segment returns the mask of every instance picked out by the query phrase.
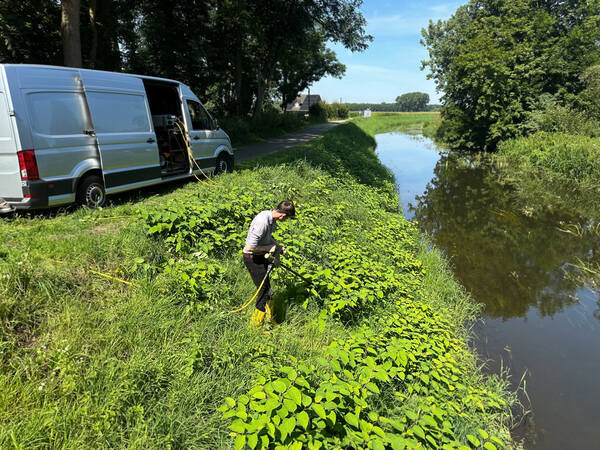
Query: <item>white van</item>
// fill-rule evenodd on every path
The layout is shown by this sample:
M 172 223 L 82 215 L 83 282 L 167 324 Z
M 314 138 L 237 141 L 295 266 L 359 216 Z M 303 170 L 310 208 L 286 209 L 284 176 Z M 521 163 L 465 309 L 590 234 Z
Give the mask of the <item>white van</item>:
M 202 171 L 228 172 L 233 169 L 234 155 L 229 137 L 217 124 L 188 86 L 177 81 L 146 76 L 52 66 L 0 64 L 0 203 L 4 210 L 37 208 L 77 202 L 92 207 L 103 206 L 107 195 L 189 176 Z

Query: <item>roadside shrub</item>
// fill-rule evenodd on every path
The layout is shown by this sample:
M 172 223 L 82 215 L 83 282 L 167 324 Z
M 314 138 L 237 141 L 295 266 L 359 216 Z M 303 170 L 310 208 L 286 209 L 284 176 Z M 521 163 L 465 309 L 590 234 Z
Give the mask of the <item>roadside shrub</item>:
M 337 102 L 328 105 L 328 119 L 347 119 L 349 116 L 349 109 L 347 105 Z
M 239 116 L 226 116 L 218 119 L 220 126 L 229 136 L 234 146 L 238 145 L 242 142 L 247 142 L 252 140 L 253 133 L 251 132 L 249 118 L 247 117 L 244 118 Z
M 327 120 L 336 119 L 347 119 L 349 116 L 349 110 L 347 105 L 336 102 L 329 104 L 321 101 L 310 106 L 309 111 L 310 116 L 323 121 Z
M 256 142 L 282 134 L 291 132 L 303 127 L 309 123 L 303 114 L 287 113 L 283 113 L 277 107 L 269 106 L 263 112 L 260 116 L 255 118 L 251 116 L 239 117 L 241 116 L 230 116 L 219 118 L 219 123 L 221 127 L 229 136 L 234 146 L 238 146 Z
M 316 119 L 322 121 L 326 121 L 328 118 L 328 110 L 327 105 L 321 101 L 310 105 L 309 110 L 309 114 L 311 118 Z

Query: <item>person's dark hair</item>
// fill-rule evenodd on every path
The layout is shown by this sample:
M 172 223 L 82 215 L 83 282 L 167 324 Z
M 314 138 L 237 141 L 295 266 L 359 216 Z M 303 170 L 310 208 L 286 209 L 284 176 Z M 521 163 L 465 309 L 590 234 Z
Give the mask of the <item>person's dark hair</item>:
M 294 205 L 292 201 L 283 201 L 279 203 L 277 207 L 277 211 L 284 213 L 288 216 L 290 217 L 294 217 L 295 215 L 295 209 Z

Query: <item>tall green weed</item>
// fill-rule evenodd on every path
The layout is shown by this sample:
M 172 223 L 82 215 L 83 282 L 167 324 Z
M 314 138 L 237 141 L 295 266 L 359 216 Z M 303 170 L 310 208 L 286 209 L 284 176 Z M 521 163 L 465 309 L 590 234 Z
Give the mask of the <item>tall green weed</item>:
M 595 186 L 600 186 L 600 138 L 591 137 L 566 133 L 552 133 L 540 132 L 528 137 L 513 139 L 501 143 L 499 147 L 499 156 L 511 163 L 518 165 L 524 164 L 542 170 L 546 170 L 563 177 Z

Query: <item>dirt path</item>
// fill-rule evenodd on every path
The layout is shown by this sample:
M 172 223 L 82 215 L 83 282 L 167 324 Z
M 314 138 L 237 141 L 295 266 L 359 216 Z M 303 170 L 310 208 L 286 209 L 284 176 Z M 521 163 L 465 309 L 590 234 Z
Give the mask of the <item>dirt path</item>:
M 333 121 L 331 122 L 315 125 L 282 137 L 276 138 L 263 142 L 234 149 L 235 162 L 241 162 L 267 155 L 273 153 L 288 149 L 307 142 L 323 134 L 327 131 L 345 121 Z

